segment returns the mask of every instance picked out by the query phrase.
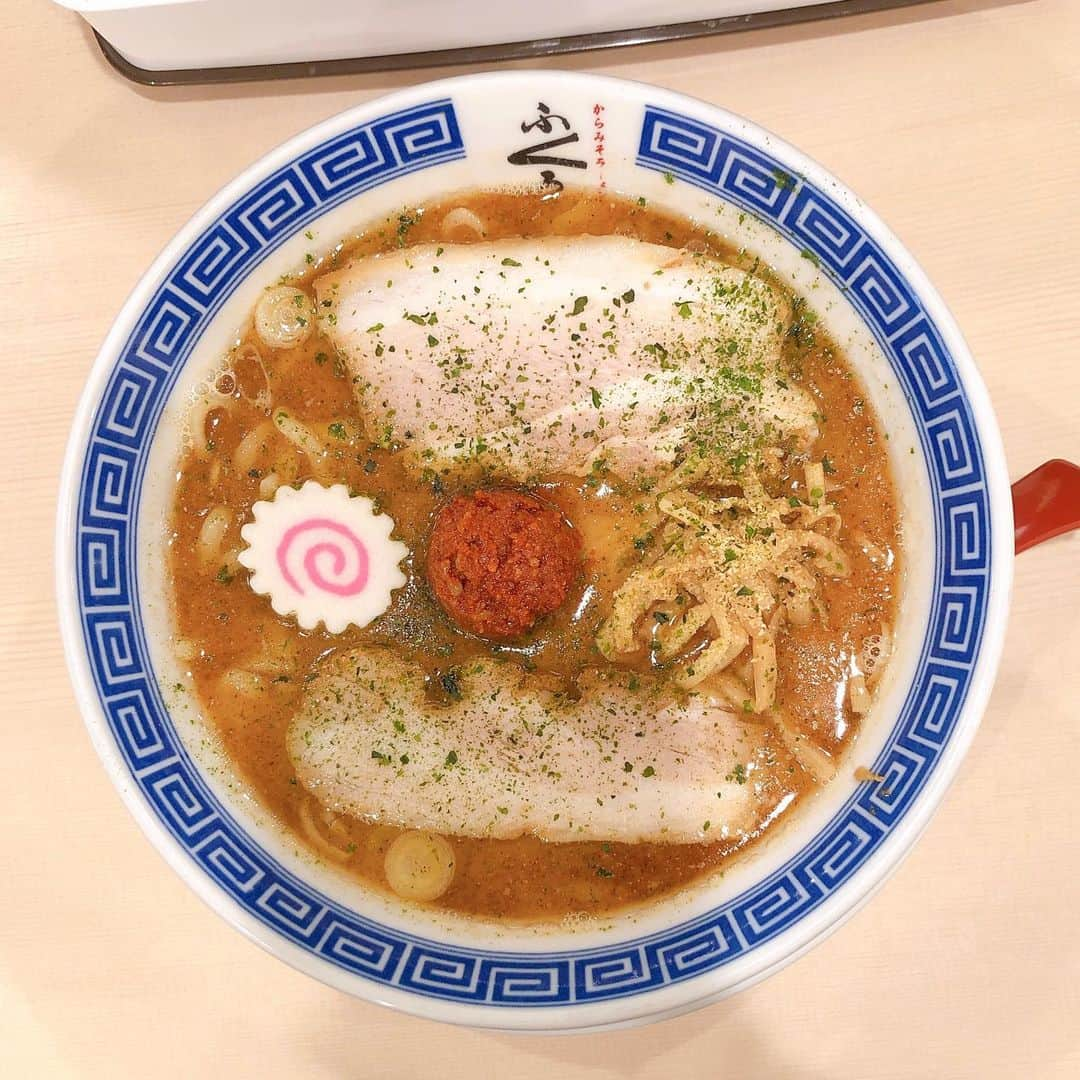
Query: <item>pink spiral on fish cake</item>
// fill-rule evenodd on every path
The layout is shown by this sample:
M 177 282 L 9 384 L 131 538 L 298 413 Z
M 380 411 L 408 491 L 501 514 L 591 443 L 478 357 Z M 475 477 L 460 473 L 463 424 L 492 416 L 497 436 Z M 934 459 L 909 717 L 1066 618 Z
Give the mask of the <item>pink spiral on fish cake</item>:
M 299 595 L 307 595 L 305 586 L 338 596 L 353 596 L 363 591 L 369 577 L 369 556 L 365 543 L 347 526 L 328 518 L 309 518 L 293 525 L 287 529 L 277 546 L 276 553 L 277 563 L 287 584 Z M 296 575 L 302 570 L 304 578 L 303 584 Z

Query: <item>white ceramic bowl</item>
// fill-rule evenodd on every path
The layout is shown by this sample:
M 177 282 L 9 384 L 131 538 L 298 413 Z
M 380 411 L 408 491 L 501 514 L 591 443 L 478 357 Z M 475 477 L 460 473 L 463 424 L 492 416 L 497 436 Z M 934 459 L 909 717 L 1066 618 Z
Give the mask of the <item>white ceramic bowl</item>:
M 840 924 L 891 873 L 928 821 L 973 737 L 991 686 L 1002 643 L 1012 568 L 1011 505 L 1000 437 L 983 385 L 949 312 L 909 254 L 857 197 L 799 152 L 750 123 L 712 106 L 646 85 L 554 72 L 508 72 L 421 85 L 341 114 L 273 150 L 213 198 L 169 244 L 134 290 L 100 350 L 74 423 L 63 476 L 57 546 L 59 604 L 72 676 L 94 745 L 132 814 L 175 870 L 219 913 L 275 955 L 338 988 L 424 1016 L 500 1029 L 575 1030 L 623 1025 L 675 1014 L 746 986 L 788 962 Z M 799 291 L 810 291 L 822 320 L 845 345 L 886 427 L 904 514 L 907 570 L 894 661 L 848 767 L 793 823 L 722 876 L 667 901 L 586 927 L 530 931 L 406 911 L 297 854 L 212 749 L 195 703 L 170 711 L 161 693 L 179 674 L 170 652 L 160 542 L 182 401 L 227 343 L 265 283 L 302 264 L 304 253 L 390 211 L 469 188 L 546 182 L 615 189 L 688 214 L 756 250 Z M 886 777 L 880 784 L 855 781 L 856 763 Z

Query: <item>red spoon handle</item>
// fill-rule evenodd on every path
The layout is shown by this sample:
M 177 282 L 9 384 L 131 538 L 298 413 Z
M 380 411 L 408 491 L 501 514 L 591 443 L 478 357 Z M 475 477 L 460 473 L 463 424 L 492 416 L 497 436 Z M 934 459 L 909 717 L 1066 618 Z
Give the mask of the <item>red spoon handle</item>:
M 1063 459 L 1054 459 L 1041 465 L 1012 485 L 1012 492 L 1015 532 L 1015 551 L 1019 553 L 1046 540 L 1080 527 L 1080 467 Z

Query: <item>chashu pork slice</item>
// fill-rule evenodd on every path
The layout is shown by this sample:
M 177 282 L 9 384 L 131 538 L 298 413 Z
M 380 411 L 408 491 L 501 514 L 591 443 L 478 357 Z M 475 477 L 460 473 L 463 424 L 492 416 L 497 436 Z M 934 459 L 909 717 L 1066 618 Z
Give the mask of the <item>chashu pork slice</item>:
M 321 324 L 349 368 L 364 413 L 373 419 L 376 438 L 410 447 L 427 463 L 482 459 L 517 477 L 552 471 L 583 471 L 610 446 L 618 463 L 643 460 L 633 445 L 653 441 L 645 460 L 661 445 L 672 458 L 679 441 L 655 437 L 693 417 L 693 429 L 719 453 L 734 456 L 765 432 L 772 444 L 789 435 L 805 447 L 817 436 L 812 399 L 782 379 L 780 349 L 792 316 L 786 296 L 765 281 L 709 257 L 615 235 L 503 240 L 463 245 L 424 244 L 357 259 L 315 281 Z
M 767 729 L 698 694 L 679 702 L 661 698 L 627 674 L 595 680 L 575 702 L 521 685 L 522 671 L 509 662 L 483 659 L 466 664 L 457 676 L 459 699 L 440 707 L 426 698 L 424 672 L 380 648 L 341 653 L 325 663 L 308 690 L 288 730 L 287 747 L 299 781 L 329 810 L 396 826 L 471 837 L 510 838 L 528 833 L 550 841 L 600 840 L 681 844 L 744 836 L 780 809 L 782 771 L 791 767 L 790 758 L 770 740 Z

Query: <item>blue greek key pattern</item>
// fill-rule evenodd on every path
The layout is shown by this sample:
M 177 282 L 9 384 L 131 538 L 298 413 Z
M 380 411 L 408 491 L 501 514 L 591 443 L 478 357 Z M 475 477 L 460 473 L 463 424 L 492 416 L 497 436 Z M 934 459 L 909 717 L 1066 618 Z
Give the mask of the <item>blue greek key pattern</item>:
M 506 964 L 485 959 L 480 968 L 480 980 L 488 989 L 487 1001 L 497 1003 L 509 1003 L 527 1001 L 537 1004 L 565 1000 L 565 989 L 570 983 L 570 965 L 568 961 L 554 963 L 544 960 L 537 961 L 531 967 L 520 962 Z
M 731 139 L 711 127 L 651 108 L 646 111 L 640 143 L 639 163 L 646 160 L 680 175 L 692 175 L 697 182 L 720 190 L 771 216 L 781 212 L 788 202 L 794 179 L 774 161 L 752 148 Z
M 176 749 L 172 736 L 156 710 L 144 678 L 140 677 L 132 681 L 128 688 L 107 700 L 106 709 L 114 735 L 124 749 L 125 757 L 133 769 L 141 770 L 175 757 Z
M 126 543 L 126 523 L 120 523 L 113 529 L 86 527 L 80 531 L 78 550 L 76 556 L 82 583 L 82 589 L 89 603 L 95 605 L 127 604 L 127 583 L 128 579 Z
M 959 394 L 955 371 L 945 353 L 945 349 L 935 329 L 925 317 L 919 317 L 893 339 L 892 344 L 896 361 L 906 374 L 906 380 L 922 411 L 926 412 Z
M 331 918 L 327 922 L 324 939 L 320 942 L 320 951 L 325 955 L 333 958 L 342 966 L 357 973 L 390 979 L 395 972 L 406 947 L 404 943 L 389 935 L 360 931 L 352 924 Z
M 917 294 L 874 240 L 828 196 L 763 151 L 699 120 L 647 106 L 636 159 L 641 167 L 674 174 L 768 222 L 814 259 L 845 291 L 886 354 L 907 395 L 928 463 L 937 522 L 935 602 L 913 691 L 875 768 L 884 780 L 861 787 L 820 834 L 779 871 L 725 906 L 652 937 L 555 955 L 452 948 L 397 931 L 342 908 L 291 874 L 248 836 L 208 788 L 182 747 L 148 664 L 135 581 L 134 541 L 140 489 L 153 432 L 177 374 L 217 309 L 268 252 L 344 198 L 412 171 L 466 156 L 453 102 L 441 99 L 363 124 L 304 153 L 247 191 L 189 246 L 140 315 L 103 392 L 84 458 L 76 535 L 77 579 L 86 650 L 113 738 L 149 806 L 194 861 L 249 914 L 292 942 L 340 969 L 420 995 L 513 1008 L 584 1003 L 642 993 L 716 969 L 785 931 L 847 881 L 879 845 L 919 793 L 952 734 L 979 650 L 990 577 L 989 510 L 981 448 L 955 364 Z
M 742 945 L 739 940 L 730 916 L 719 916 L 708 923 L 649 947 L 653 961 L 651 965 L 666 981 L 688 977 L 699 972 L 711 969 L 742 950 Z
M 814 879 L 806 874 L 805 867 L 800 866 L 783 875 L 766 888 L 757 890 L 750 898 L 736 905 L 734 911 L 735 919 L 743 938 L 750 945 L 767 940 L 815 905 L 823 896 L 823 889 Z
M 139 362 L 151 371 L 159 368 L 170 369 L 191 345 L 204 312 L 185 299 L 179 290 L 165 286 L 157 295 L 143 316 L 129 345 L 128 357 L 131 362 Z M 179 267 L 172 273 L 173 280 L 184 286 L 185 280 Z M 112 430 L 105 427 L 103 434 L 114 438 Z
M 255 901 L 255 907 L 263 912 L 268 922 L 289 932 L 294 939 L 310 943 L 322 934 L 322 921 L 328 916 L 328 908 L 314 899 L 310 899 L 281 882 L 271 882 Z
M 821 193 L 800 182 L 797 192 L 785 220 L 792 239 L 831 269 L 839 269 L 849 275 L 853 264 L 864 266 L 864 260 L 856 258 L 863 245 L 863 233 L 854 221 Z
M 231 835 L 219 827 L 212 830 L 196 849 L 201 863 L 208 871 L 229 892 L 234 894 L 249 894 L 266 880 L 266 874 L 247 854 Z
M 943 496 L 942 508 L 947 524 L 945 531 L 944 562 L 945 584 L 950 585 L 960 584 L 972 575 L 978 576 L 982 573 L 984 556 L 988 541 L 988 525 L 985 500 L 965 494 Z
M 831 889 L 844 879 L 850 870 L 880 838 L 884 831 L 880 824 L 872 818 L 864 815 L 852 814 L 830 830 L 813 856 L 807 863 L 807 874 L 810 879 L 820 883 L 825 890 Z

